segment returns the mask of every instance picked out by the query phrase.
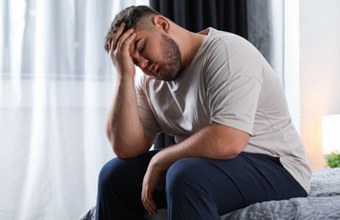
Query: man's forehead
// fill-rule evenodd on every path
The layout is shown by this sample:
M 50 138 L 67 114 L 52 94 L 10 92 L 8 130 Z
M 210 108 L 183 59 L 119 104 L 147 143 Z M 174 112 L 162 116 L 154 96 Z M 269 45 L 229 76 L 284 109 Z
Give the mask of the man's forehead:
M 143 38 L 148 38 L 153 36 L 151 35 L 150 37 L 150 33 L 148 31 L 142 30 L 136 30 L 133 32 L 137 35 L 136 36 L 133 41 L 134 44 L 136 42 Z

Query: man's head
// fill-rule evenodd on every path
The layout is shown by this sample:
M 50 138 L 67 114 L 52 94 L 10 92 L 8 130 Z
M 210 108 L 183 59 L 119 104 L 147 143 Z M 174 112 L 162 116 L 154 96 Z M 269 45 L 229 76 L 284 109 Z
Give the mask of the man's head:
M 105 48 L 107 52 L 109 52 L 110 44 L 115 38 L 118 29 L 123 22 L 125 25 L 123 33 L 132 28 L 134 29 L 136 36 L 130 47 L 130 54 L 134 63 L 139 66 L 146 75 L 152 76 L 158 79 L 170 81 L 176 78 L 180 71 L 182 65 L 181 62 L 181 55 L 177 43 L 169 36 L 167 32 L 170 26 L 170 20 L 166 18 L 156 11 L 146 6 L 130 6 L 116 15 L 109 29 L 105 39 Z
M 125 23 L 125 27 L 123 33 L 129 29 L 131 28 L 135 28 L 146 19 L 147 16 L 158 15 L 160 15 L 160 13 L 147 6 L 131 6 L 122 10 L 121 12 L 117 14 L 112 22 L 107 34 L 105 38 L 105 43 L 104 47 L 107 52 L 109 51 L 109 45 L 110 43 L 113 39 L 118 29 L 121 25 L 123 23 Z

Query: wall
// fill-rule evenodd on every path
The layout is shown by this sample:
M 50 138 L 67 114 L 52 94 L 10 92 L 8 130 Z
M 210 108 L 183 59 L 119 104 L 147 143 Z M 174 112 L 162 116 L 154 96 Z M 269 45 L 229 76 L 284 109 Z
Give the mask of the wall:
M 308 157 L 312 168 L 320 168 L 325 166 L 322 150 L 321 121 L 322 115 L 329 114 L 340 114 L 340 15 L 340 0 L 300 0 L 300 71 L 301 101 L 301 135 L 306 148 Z

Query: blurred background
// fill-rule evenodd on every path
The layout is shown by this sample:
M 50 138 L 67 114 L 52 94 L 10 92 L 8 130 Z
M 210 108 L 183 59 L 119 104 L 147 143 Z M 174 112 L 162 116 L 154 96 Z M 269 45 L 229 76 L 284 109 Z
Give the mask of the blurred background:
M 114 156 L 105 135 L 105 124 L 115 79 L 114 69 L 109 58 L 103 48 L 105 34 L 115 14 L 125 7 L 132 5 L 150 5 L 189 30 L 196 31 L 210 26 L 239 34 L 253 43 L 268 60 L 282 80 L 294 123 L 302 137 L 310 164 L 313 169 L 320 169 L 326 167 L 324 155 L 339 149 L 339 141 L 336 136 L 340 131 L 339 119 L 340 109 L 340 88 L 337 84 L 340 80 L 340 1 L 336 0 L 160 0 L 58 0 L 0 0 L 0 199 L 0 219 L 11 220 L 45 220 L 76 219 L 96 203 L 97 177 L 103 164 Z

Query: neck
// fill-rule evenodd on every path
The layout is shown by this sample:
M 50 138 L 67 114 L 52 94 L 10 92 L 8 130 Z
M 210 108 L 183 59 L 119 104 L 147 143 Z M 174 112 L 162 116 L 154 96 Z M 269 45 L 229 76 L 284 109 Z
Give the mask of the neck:
M 205 37 L 206 36 L 196 33 L 194 33 L 180 27 L 178 27 L 176 32 L 176 36 L 174 36 L 174 39 L 178 45 L 181 53 L 182 68 L 180 69 L 184 70 L 191 62 L 195 56 L 201 45 Z

